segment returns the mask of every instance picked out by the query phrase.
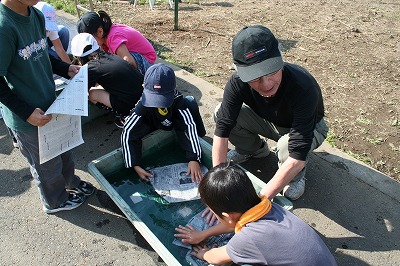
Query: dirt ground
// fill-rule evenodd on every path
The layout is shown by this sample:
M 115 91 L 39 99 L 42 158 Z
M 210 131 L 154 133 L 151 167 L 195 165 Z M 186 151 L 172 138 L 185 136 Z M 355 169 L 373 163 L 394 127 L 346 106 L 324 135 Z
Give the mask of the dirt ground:
M 231 43 L 233 36 L 245 25 L 261 24 L 270 28 L 282 44 L 284 60 L 304 66 L 314 75 L 322 88 L 326 111 L 326 118 L 330 126 L 330 139 L 336 146 L 376 169 L 400 181 L 400 55 L 400 2 L 393 0 L 343 0 L 339 1 L 315 0 L 292 1 L 288 0 L 259 1 L 247 0 L 234 0 L 223 2 L 202 1 L 195 3 L 189 0 L 179 3 L 178 22 L 179 30 L 174 31 L 174 10 L 169 7 L 167 0 L 156 2 L 155 9 L 151 11 L 148 4 L 141 4 L 135 7 L 127 2 L 104 2 L 95 4 L 95 10 L 105 10 L 111 17 L 113 21 L 130 25 L 138 30 L 153 43 L 159 56 L 214 84 L 223 90 L 227 78 L 232 74 Z

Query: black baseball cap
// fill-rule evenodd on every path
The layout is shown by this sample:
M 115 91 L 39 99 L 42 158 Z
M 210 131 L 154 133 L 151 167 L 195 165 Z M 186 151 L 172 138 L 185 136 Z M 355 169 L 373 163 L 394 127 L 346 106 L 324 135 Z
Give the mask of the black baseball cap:
M 244 83 L 275 72 L 283 67 L 283 62 L 279 47 L 278 41 L 269 29 L 260 25 L 253 26 L 247 26 L 237 33 L 232 42 L 232 53 L 233 59 L 238 75 Z
M 88 12 L 86 13 L 80 17 L 77 23 L 77 29 L 78 33 L 86 33 L 93 34 L 97 32 L 98 28 L 102 26 L 102 20 L 99 15 L 95 12 Z

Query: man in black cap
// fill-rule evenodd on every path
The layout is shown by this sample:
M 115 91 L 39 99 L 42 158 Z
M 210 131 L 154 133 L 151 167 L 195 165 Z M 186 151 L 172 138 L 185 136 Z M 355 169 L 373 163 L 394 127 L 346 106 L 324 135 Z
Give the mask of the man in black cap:
M 303 68 L 283 61 L 279 48 L 279 42 L 268 28 L 258 25 L 243 28 L 233 39 L 232 48 L 233 59 L 237 72 L 231 76 L 225 87 L 222 103 L 217 106 L 215 113 L 216 126 L 214 135 L 212 157 L 214 166 L 229 159 L 239 163 L 251 158 L 263 158 L 269 155 L 269 149 L 265 140 L 261 136 L 278 142 L 276 152 L 279 168 L 275 174 L 260 193 L 271 199 L 281 191 L 289 199 L 296 200 L 304 193 L 305 185 L 305 169 L 308 153 L 322 144 L 328 132 L 328 128 L 324 120 L 324 106 L 320 87 L 312 75 Z M 235 146 L 235 150 L 228 151 L 228 140 Z

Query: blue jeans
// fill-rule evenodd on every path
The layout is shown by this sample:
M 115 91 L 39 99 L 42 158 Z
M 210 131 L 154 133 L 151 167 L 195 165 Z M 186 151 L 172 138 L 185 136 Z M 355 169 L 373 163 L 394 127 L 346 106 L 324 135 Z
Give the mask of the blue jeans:
M 136 63 L 138 71 L 144 76 L 147 69 L 153 64 L 150 64 L 146 58 L 142 55 L 138 53 L 134 52 L 130 52 L 130 53 L 133 57 Z
M 68 51 L 70 36 L 69 29 L 61 25 L 58 25 L 59 30 L 58 32 L 59 38 L 63 47 L 66 52 Z M 49 38 L 47 38 L 47 41 L 49 49 L 48 50 L 51 55 L 59 59 L 59 57 L 54 49 L 50 49 L 54 46 Z

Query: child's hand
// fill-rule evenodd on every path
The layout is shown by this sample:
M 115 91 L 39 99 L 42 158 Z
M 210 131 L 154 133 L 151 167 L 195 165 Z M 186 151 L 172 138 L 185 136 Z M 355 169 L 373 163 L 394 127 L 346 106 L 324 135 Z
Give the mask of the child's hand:
M 134 166 L 134 169 L 141 179 L 148 182 L 149 181 L 151 180 L 149 178 L 153 175 L 142 168 L 143 167 L 138 166 Z
M 200 168 L 200 164 L 196 161 L 190 161 L 188 164 L 187 175 L 191 175 L 192 181 L 198 183 L 201 181 L 202 177 L 201 169 Z
M 197 246 L 193 246 L 193 250 L 195 251 L 190 254 L 202 260 L 206 260 L 204 258 L 205 253 L 215 247 L 217 246 L 215 245 L 211 248 L 209 248 L 205 245 L 195 245 Z
M 45 112 L 39 108 L 36 108 L 26 121 L 31 124 L 31 125 L 40 127 L 45 125 L 52 120 L 52 116 L 51 114 L 45 115 Z
M 71 64 L 68 69 L 68 76 L 72 78 L 73 77 L 78 73 L 81 67 L 82 66 L 74 65 Z
M 206 218 L 206 223 L 211 226 L 212 226 L 217 219 L 213 212 L 211 212 L 211 210 L 207 207 L 203 212 L 201 216 L 202 217 L 208 216 Z
M 191 226 L 189 225 L 183 226 L 179 225 L 178 228 L 175 228 L 176 231 L 180 233 L 173 236 L 180 238 L 182 238 L 181 239 L 183 243 L 192 244 L 197 244 L 203 241 L 204 239 L 204 237 L 201 231 L 198 231 Z

